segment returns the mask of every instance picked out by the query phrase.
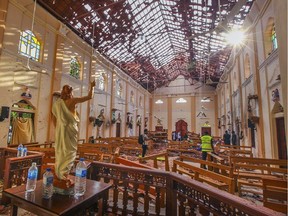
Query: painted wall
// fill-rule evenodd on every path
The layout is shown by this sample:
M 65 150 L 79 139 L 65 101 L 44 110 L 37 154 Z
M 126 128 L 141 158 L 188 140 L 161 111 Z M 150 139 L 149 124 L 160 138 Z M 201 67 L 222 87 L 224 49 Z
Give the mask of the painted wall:
M 281 95 L 282 89 L 281 83 L 279 79 L 280 71 L 280 66 L 278 53 L 278 49 L 271 50 L 271 37 L 267 34 L 267 29 L 271 28 L 272 22 L 277 16 L 274 9 L 275 4 L 272 4 L 271 1 L 256 1 L 253 6 L 249 15 L 244 24 L 245 27 L 249 27 L 245 44 L 243 46 L 234 48 L 230 59 L 222 78 L 226 79 L 227 81 L 231 80 L 230 85 L 222 85 L 217 88 L 218 107 L 221 111 L 218 117 L 226 116 L 231 112 L 231 116 L 232 124 L 228 129 L 236 130 L 238 124 L 244 136 L 240 141 L 240 145 L 251 145 L 251 130 L 248 126 L 248 120 L 249 116 L 254 116 L 259 117 L 259 122 L 256 123 L 255 134 L 255 148 L 252 149 L 255 157 L 278 158 L 278 154 L 276 122 L 275 118 L 284 117 L 284 112 L 273 113 L 273 109 L 275 105 L 272 96 L 277 88 L 280 94 L 279 103 L 283 106 L 283 100 Z M 250 100 L 251 112 L 248 111 L 249 95 L 254 95 L 259 98 Z M 284 45 L 278 41 L 278 47 Z M 223 133 L 223 127 L 220 132 Z M 287 25 L 282 28 L 287 28 Z

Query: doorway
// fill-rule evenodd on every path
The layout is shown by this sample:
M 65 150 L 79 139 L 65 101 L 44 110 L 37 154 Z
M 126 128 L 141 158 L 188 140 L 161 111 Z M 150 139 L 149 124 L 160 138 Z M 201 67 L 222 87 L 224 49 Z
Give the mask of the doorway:
M 122 123 L 118 122 L 116 124 L 116 137 L 120 137 L 121 135 L 121 124 Z
M 204 133 L 204 132 L 208 132 L 208 133 L 211 137 L 211 127 L 201 127 L 201 134 L 203 137 Z
M 184 120 L 180 120 L 176 122 L 176 133 L 180 132 L 181 133 L 181 137 L 184 137 L 185 134 L 187 134 L 187 129 L 188 125 L 187 122 L 184 121 Z
M 276 124 L 277 136 L 278 154 L 279 159 L 283 159 L 287 160 L 287 148 L 286 139 L 285 128 L 284 117 L 279 117 L 281 118 L 276 118 Z

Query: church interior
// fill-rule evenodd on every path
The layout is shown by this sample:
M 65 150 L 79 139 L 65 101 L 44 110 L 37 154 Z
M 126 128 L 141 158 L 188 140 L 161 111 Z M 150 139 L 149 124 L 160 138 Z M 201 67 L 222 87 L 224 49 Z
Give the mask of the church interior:
M 0 114 L 0 215 L 18 215 L 36 215 L 238 215 L 287 215 L 287 20 L 287 0 L 97 0 L 0 0 Z M 69 169 L 69 175 L 74 176 L 76 163 L 83 157 L 87 165 L 87 189 L 82 201 L 71 204 L 68 195 L 62 201 L 70 204 L 58 207 L 56 200 L 61 196 L 53 194 L 50 204 L 37 201 L 38 185 L 32 198 L 19 192 L 27 180 L 27 173 L 32 162 L 36 162 L 39 170 L 38 181 L 42 181 L 45 168 L 61 163 L 59 157 L 65 162 L 69 150 L 60 148 L 62 136 L 66 139 L 63 144 L 73 146 L 73 168 Z M 73 116 L 73 127 L 60 108 L 55 111 L 55 103 L 64 101 L 64 109 Z M 17 156 L 17 150 L 20 144 L 27 148 L 27 155 Z M 100 182 L 104 191 L 95 193 L 94 182 Z M 68 100 L 63 96 L 64 86 L 68 87 Z M 207 136 L 212 149 L 206 151 L 207 140 L 203 136 Z M 143 143 L 138 140 L 144 134 Z M 64 122 L 60 129 L 59 120 Z

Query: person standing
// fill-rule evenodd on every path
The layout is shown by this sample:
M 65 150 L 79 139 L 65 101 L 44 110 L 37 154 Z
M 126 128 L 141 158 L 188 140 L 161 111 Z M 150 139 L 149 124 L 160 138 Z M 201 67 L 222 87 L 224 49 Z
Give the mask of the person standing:
M 237 145 L 237 136 L 234 130 L 232 132 L 232 145 Z
M 73 97 L 73 88 L 68 85 L 64 85 L 61 92 L 60 98 L 53 104 L 52 111 L 52 119 L 55 126 L 56 127 L 55 132 L 55 173 L 57 178 L 53 179 L 59 183 L 59 188 L 66 185 L 71 185 L 72 183 L 71 179 L 67 178 L 76 158 L 77 145 L 78 135 L 78 127 L 79 119 L 78 114 L 76 110 L 76 104 L 84 102 L 92 99 L 93 93 L 93 88 L 95 85 L 95 81 L 91 82 L 89 92 L 87 96 L 79 97 Z
M 230 142 L 231 136 L 226 129 L 224 136 L 223 134 L 224 145 L 225 144 L 230 145 Z
M 148 133 L 148 129 L 144 129 L 144 134 L 141 136 L 143 136 L 142 151 L 142 158 L 145 157 L 147 151 L 148 145 L 147 141 L 149 140 Z
M 178 141 L 181 141 L 182 139 L 180 130 L 177 134 L 177 137 Z
M 205 131 L 203 136 L 201 138 L 202 155 L 202 160 L 206 160 L 207 156 L 207 152 L 214 152 L 213 141 L 212 137 L 211 137 L 207 131 Z M 204 166 L 204 169 L 206 169 L 206 166 Z

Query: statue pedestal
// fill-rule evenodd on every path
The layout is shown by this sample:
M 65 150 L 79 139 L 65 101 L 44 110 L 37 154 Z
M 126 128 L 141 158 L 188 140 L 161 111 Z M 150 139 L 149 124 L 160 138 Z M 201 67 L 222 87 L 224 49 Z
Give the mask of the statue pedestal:
M 53 187 L 54 193 L 60 194 L 63 195 L 73 195 L 74 193 L 74 183 L 73 178 L 72 180 L 70 176 L 68 176 L 66 180 L 59 179 L 54 173 Z

